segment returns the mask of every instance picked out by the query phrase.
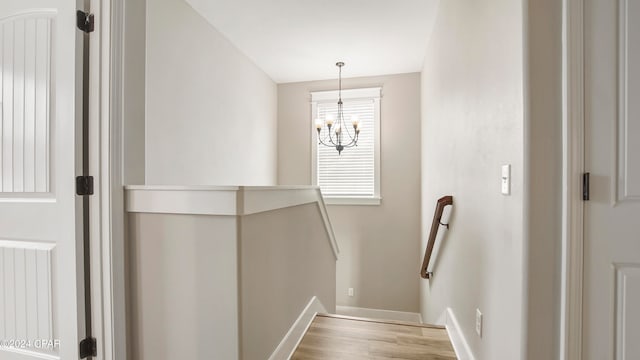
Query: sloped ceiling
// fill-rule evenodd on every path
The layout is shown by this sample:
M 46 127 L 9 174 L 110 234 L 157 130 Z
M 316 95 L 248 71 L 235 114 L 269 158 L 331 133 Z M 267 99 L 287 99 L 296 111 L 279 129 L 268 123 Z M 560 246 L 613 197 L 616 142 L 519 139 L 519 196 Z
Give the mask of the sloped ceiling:
M 367 76 L 400 73 L 416 72 L 421 70 L 428 40 L 435 18 L 439 0 L 233 0 L 185 0 L 242 52 L 250 58 L 277 83 L 330 79 L 337 78 L 336 61 L 344 61 L 346 65 L 343 70 L 343 77 Z

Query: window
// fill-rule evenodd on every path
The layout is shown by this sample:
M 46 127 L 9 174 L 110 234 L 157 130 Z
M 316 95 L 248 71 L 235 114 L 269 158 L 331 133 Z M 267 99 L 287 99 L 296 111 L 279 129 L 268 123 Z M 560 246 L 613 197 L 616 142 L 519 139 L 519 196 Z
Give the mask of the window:
M 367 88 L 363 89 L 342 90 L 344 117 L 348 126 L 352 115 L 357 115 L 360 121 L 360 132 L 357 146 L 346 148 L 340 156 L 334 147 L 328 147 L 318 143 L 316 127 L 312 125 L 312 177 L 314 185 L 320 186 L 326 204 L 364 205 L 380 205 L 380 98 L 381 88 Z M 318 118 L 324 120 L 327 114 L 332 114 L 337 119 L 337 111 L 338 91 L 311 92 L 312 106 L 312 123 Z

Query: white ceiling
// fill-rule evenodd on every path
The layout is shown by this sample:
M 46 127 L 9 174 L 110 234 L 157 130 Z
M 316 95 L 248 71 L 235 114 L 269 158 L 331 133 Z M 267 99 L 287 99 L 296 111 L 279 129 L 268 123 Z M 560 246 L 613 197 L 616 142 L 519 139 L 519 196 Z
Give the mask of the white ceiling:
M 343 61 L 347 64 L 343 69 L 343 77 L 367 76 L 421 71 L 427 44 L 435 17 L 438 0 L 185 0 L 270 76 L 277 83 L 337 78 L 336 61 Z

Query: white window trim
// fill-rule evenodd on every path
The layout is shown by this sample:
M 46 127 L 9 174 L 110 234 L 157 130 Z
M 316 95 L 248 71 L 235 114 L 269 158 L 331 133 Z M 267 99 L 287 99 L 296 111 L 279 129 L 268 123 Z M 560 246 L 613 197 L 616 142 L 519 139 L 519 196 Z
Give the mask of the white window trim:
M 380 119 L 380 111 L 381 87 L 373 88 L 342 89 L 342 100 L 367 99 L 373 99 L 374 105 L 374 196 L 370 197 L 340 196 L 323 196 L 324 200 L 327 205 L 380 205 L 382 198 L 380 194 L 381 173 L 380 166 L 380 146 L 381 142 Z M 307 119 L 311 128 L 311 177 L 313 186 L 318 186 L 317 179 L 317 130 L 313 125 L 314 117 L 317 112 L 317 107 L 319 103 L 334 102 L 338 102 L 338 90 L 331 90 L 329 91 L 323 91 L 311 92 L 311 118 Z

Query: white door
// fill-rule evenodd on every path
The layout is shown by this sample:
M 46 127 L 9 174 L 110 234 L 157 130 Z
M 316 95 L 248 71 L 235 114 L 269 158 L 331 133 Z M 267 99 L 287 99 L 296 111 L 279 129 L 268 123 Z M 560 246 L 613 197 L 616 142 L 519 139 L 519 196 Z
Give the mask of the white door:
M 584 292 L 583 303 L 583 358 L 587 360 L 623 359 L 632 360 L 640 359 L 640 0 L 585 0 L 585 169 L 590 173 L 591 197 L 585 204 Z
M 76 203 L 74 178 L 76 173 L 76 52 L 75 1 L 63 0 L 0 0 L 0 105 L 1 109 L 0 146 L 0 360 L 47 359 L 78 359 L 79 323 L 79 291 L 82 277 L 78 278 L 77 231 L 79 207 Z

